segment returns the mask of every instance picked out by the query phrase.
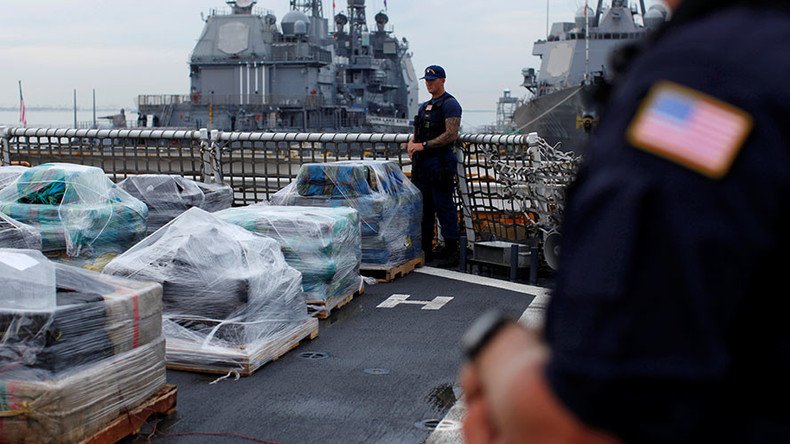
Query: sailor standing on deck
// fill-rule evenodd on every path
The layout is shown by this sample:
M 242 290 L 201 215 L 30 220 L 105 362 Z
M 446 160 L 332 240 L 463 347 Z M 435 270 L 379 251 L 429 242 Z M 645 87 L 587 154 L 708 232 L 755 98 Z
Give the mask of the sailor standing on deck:
M 422 248 L 425 254 L 426 262 L 430 263 L 435 259 L 440 260 L 436 265 L 443 267 L 454 267 L 458 265 L 459 255 L 459 229 L 457 208 L 453 200 L 457 162 L 453 146 L 459 135 L 462 109 L 458 101 L 445 90 L 446 73 L 442 66 L 432 65 L 425 69 L 424 79 L 427 91 L 431 94 L 431 99 L 421 105 L 418 114 L 415 118 L 415 134 L 408 142 L 407 149 L 409 157 L 413 160 L 412 173 L 412 180 L 421 192 L 423 199 L 422 230 Z M 433 251 L 433 241 L 435 234 L 435 221 L 438 217 L 444 248 Z
M 559 269 L 542 336 L 493 314 L 479 320 L 463 339 L 470 362 L 461 373 L 467 409 L 464 425 L 467 444 L 495 442 L 534 443 L 632 442 L 639 443 L 789 443 L 790 437 L 790 281 L 787 277 L 790 225 L 790 88 L 787 84 L 790 61 L 790 0 L 666 0 L 675 13 L 671 21 L 644 42 L 614 86 L 596 134 L 592 135 L 578 180 L 569 193 Z

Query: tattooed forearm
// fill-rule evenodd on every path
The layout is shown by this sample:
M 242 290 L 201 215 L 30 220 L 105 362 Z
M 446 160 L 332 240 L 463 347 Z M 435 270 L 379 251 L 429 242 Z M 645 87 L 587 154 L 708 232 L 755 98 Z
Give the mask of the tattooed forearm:
M 446 129 L 445 132 L 429 142 L 429 146 L 443 146 L 448 145 L 456 141 L 459 136 L 459 130 L 461 121 L 461 117 L 453 117 L 445 119 L 445 125 Z

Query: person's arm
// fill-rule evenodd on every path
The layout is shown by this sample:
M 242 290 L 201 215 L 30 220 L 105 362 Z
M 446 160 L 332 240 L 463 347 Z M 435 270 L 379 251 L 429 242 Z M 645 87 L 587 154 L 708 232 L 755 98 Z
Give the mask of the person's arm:
M 434 139 L 427 141 L 427 148 L 429 149 L 433 147 L 450 145 L 458 139 L 461 121 L 461 117 L 449 117 L 445 119 L 445 131 Z
M 619 442 L 615 437 L 587 426 L 574 416 L 554 395 L 544 375 L 544 367 L 548 357 L 548 351 L 535 332 L 514 323 L 503 328 L 479 354 L 474 361 L 466 365 L 462 371 L 461 378 L 467 410 L 463 423 L 465 442 L 471 444 L 499 442 L 510 443 L 582 443 L 601 444 Z

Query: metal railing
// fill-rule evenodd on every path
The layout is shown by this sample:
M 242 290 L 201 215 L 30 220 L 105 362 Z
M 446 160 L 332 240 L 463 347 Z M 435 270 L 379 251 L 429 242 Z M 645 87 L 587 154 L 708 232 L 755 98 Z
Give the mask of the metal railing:
M 135 174 L 175 174 L 196 180 L 226 182 L 234 189 L 234 206 L 247 205 L 267 200 L 295 178 L 302 164 L 357 159 L 387 159 L 396 162 L 408 176 L 411 171 L 411 161 L 406 153 L 407 134 L 270 133 L 258 132 L 228 132 L 200 130 L 103 130 L 24 128 L 0 128 L 3 164 L 37 165 L 49 162 L 66 162 L 101 167 L 114 182 Z M 468 240 L 502 240 L 525 243 L 538 234 L 556 229 L 562 216 L 564 189 L 573 178 L 578 160 L 565 153 L 559 153 L 535 135 L 496 135 L 462 134 L 458 144 L 458 192 L 456 196 Z

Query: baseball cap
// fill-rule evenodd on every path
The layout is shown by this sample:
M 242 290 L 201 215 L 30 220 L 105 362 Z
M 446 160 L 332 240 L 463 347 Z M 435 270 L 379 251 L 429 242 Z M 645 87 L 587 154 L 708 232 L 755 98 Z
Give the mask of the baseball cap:
M 419 79 L 433 80 L 439 78 L 446 78 L 445 70 L 441 66 L 435 65 L 430 65 L 425 70 L 424 76 Z

